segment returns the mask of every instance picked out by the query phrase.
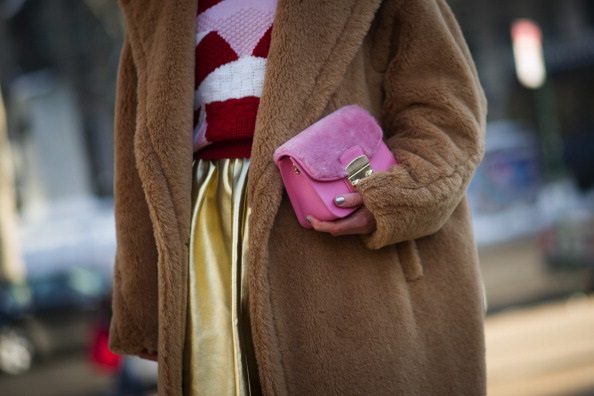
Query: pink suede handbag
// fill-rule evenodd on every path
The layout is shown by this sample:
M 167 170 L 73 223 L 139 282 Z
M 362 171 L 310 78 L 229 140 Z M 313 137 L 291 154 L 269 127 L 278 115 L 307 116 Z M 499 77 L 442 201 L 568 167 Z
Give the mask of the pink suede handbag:
M 306 219 L 310 214 L 321 220 L 329 221 L 348 216 L 358 208 L 342 208 L 335 205 L 334 197 L 356 191 L 356 187 L 360 180 L 374 172 L 387 170 L 398 163 L 382 140 L 383 132 L 376 120 L 364 109 L 356 105 L 348 105 L 321 119 L 279 147 L 274 154 L 274 160 L 280 171 L 287 192 L 299 222 L 304 228 L 312 228 Z

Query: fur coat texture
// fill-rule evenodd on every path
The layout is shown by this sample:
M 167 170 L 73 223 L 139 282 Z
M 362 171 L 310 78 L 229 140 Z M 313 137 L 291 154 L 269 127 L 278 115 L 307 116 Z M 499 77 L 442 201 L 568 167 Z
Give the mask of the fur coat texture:
M 255 347 L 263 390 L 268 395 L 480 395 L 485 393 L 483 295 L 465 190 L 483 154 L 486 105 L 473 63 L 457 23 L 444 0 L 279 0 L 254 140 L 247 199 L 251 208 L 249 259 L 250 306 Z M 119 353 L 137 354 L 143 351 L 158 351 L 160 395 L 182 394 L 182 353 L 185 330 L 188 246 L 191 203 L 192 126 L 196 0 L 120 0 L 128 26 L 119 69 L 116 120 L 116 213 L 118 245 L 115 270 L 110 348 Z M 278 146 L 323 116 L 347 104 L 358 104 L 369 110 L 383 126 L 384 138 L 400 164 L 391 171 L 375 174 L 361 182 L 359 190 L 377 221 L 377 230 L 370 235 L 336 237 L 299 227 L 272 156 Z

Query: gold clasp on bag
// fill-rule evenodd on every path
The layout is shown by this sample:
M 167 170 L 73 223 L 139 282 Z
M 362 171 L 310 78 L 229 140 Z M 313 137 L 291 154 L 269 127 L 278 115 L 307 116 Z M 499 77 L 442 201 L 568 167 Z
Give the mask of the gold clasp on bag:
M 362 179 L 372 174 L 373 170 L 370 165 L 370 162 L 367 156 L 363 155 L 356 158 L 352 161 L 346 166 L 345 170 L 348 176 L 350 182 L 355 188 L 360 181 Z

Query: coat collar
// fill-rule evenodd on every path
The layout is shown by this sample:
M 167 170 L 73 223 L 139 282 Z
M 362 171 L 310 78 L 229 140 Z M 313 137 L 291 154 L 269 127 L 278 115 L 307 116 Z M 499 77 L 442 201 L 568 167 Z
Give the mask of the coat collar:
M 182 42 L 187 46 L 194 46 L 196 13 L 198 0 L 182 0 L 172 1 L 150 0 L 119 0 L 120 6 L 124 14 L 127 25 L 128 36 L 134 51 L 139 47 L 142 53 L 134 56 L 148 56 L 155 45 L 161 43 Z M 191 55 L 179 53 L 170 55 L 176 57 L 193 56 L 194 52 L 192 50 Z M 170 52 L 175 49 L 169 47 Z

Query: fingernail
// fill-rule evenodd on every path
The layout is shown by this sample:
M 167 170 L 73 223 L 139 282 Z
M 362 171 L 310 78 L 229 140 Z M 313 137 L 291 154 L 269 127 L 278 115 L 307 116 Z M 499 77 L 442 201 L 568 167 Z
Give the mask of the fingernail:
M 342 196 L 337 196 L 335 199 L 335 203 L 338 205 L 340 205 L 344 204 L 345 200 L 346 199 Z
M 312 223 L 312 220 L 310 216 L 307 216 L 306 219 L 307 222 Z

